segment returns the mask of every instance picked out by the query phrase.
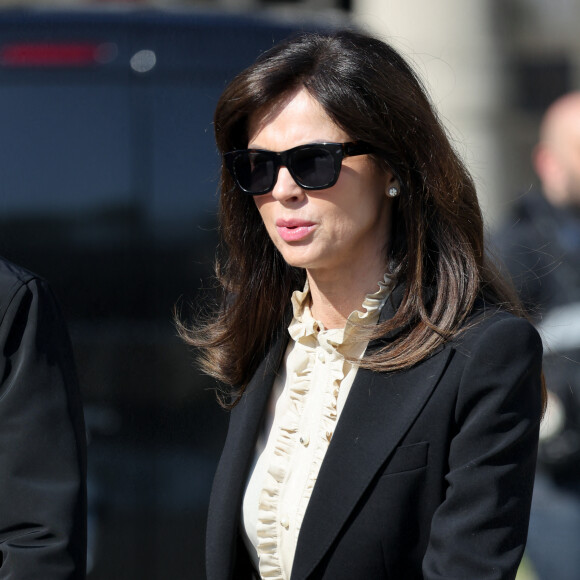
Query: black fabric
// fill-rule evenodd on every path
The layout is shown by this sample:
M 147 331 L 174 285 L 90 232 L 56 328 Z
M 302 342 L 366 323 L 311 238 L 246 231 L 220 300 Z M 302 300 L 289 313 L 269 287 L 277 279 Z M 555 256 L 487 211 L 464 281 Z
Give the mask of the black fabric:
M 527 321 L 493 310 L 428 359 L 405 372 L 375 373 L 361 368 L 357 374 L 320 471 L 300 530 L 291 580 L 440 579 L 514 579 L 526 540 L 535 465 L 541 406 L 540 374 L 542 351 L 539 335 Z M 214 481 L 208 518 L 206 563 L 208 580 L 228 580 L 236 577 L 233 571 L 248 557 L 244 550 L 237 550 L 242 496 L 254 452 L 258 431 L 286 341 L 276 343 L 231 415 L 227 439 Z M 396 295 L 383 309 L 383 316 L 392 316 Z
M 538 190 L 533 190 L 521 198 L 498 233 L 496 241 L 500 254 L 511 274 L 515 284 L 531 314 L 542 330 L 547 341 L 547 346 L 544 356 L 544 370 L 548 389 L 556 394 L 562 402 L 565 413 L 565 424 L 559 433 L 541 442 L 539 450 L 539 466 L 559 481 L 569 480 L 580 481 L 580 340 L 568 339 L 565 344 L 552 338 L 563 332 L 580 337 L 580 214 L 572 208 L 557 208 L 548 203 Z M 561 318 L 556 321 L 551 318 L 556 314 Z
M 495 237 L 494 242 L 513 279 L 515 286 L 532 315 L 540 321 L 542 315 L 556 307 L 580 301 L 580 215 L 571 209 L 557 208 L 548 203 L 538 190 L 533 190 L 522 197 L 514 207 Z
M 69 338 L 53 294 L 44 280 L 0 258 L 0 579 L 35 580 L 80 580 L 85 578 L 86 558 L 86 450 L 84 420 Z

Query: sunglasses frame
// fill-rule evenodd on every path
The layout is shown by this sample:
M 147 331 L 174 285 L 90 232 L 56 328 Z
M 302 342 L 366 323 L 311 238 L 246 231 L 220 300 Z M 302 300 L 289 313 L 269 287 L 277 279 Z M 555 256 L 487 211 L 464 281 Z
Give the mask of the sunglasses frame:
M 263 195 L 271 192 L 276 184 L 280 167 L 286 167 L 296 184 L 307 191 L 327 189 L 335 185 L 339 177 L 342 165 L 342 161 L 345 157 L 362 155 L 373 152 L 373 147 L 364 142 L 347 142 L 343 143 L 323 142 L 321 143 L 311 143 L 298 146 L 282 152 L 259 149 L 244 149 L 228 152 L 223 155 L 225 164 L 238 189 L 244 193 L 252 196 Z M 295 152 L 306 151 L 310 149 L 322 149 L 331 155 L 334 165 L 334 175 L 330 182 L 320 186 L 311 186 L 301 183 L 294 171 L 292 159 Z M 255 192 L 243 187 L 236 176 L 235 160 L 240 154 L 259 153 L 269 156 L 274 162 L 274 170 L 271 187 Z

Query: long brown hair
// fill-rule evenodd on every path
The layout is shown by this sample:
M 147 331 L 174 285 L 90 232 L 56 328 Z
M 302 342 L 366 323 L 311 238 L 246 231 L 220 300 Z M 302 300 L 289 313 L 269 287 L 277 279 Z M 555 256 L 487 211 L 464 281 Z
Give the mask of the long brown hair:
M 355 141 L 363 141 L 373 146 L 375 161 L 396 174 L 402 189 L 395 205 L 387 269 L 406 290 L 394 318 L 376 326 L 371 337 L 384 336 L 396 329 L 403 331 L 358 364 L 364 367 L 385 371 L 404 369 L 422 360 L 458 331 L 479 297 L 519 314 L 517 301 L 485 257 L 483 221 L 473 181 L 448 138 L 420 82 L 405 60 L 388 44 L 363 34 L 345 30 L 329 34 L 304 34 L 273 47 L 234 79 L 220 98 L 214 117 L 216 142 L 221 153 L 248 146 L 248 118 L 294 90 L 304 87 L 322 106 L 331 119 Z M 219 221 L 220 242 L 215 270 L 222 295 L 218 310 L 203 322 L 181 332 L 189 343 L 201 349 L 203 370 L 233 389 L 231 404 L 237 401 L 274 338 L 286 329 L 290 294 L 304 285 L 305 271 L 287 265 L 268 236 L 252 197 L 238 192 L 225 166 L 221 169 Z

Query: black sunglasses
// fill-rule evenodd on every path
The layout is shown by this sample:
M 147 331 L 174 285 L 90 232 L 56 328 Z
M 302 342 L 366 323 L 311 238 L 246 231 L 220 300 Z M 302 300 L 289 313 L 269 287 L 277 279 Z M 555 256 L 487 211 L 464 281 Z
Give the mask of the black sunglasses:
M 362 142 L 348 142 L 346 143 L 316 143 L 301 145 L 280 153 L 267 150 L 256 149 L 236 150 L 224 154 L 224 161 L 238 188 L 243 192 L 250 195 L 260 195 L 268 193 L 274 188 L 280 167 L 286 167 L 294 180 L 301 188 L 308 190 L 319 190 L 332 187 L 337 181 L 340 173 L 343 157 L 361 155 L 374 151 L 371 146 Z

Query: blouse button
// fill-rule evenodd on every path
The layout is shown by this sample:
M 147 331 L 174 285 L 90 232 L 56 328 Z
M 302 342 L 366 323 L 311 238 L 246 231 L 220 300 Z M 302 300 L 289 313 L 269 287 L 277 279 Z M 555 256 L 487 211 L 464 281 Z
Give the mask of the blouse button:
M 326 362 L 325 361 L 325 356 L 324 352 L 320 351 L 319 351 L 317 355 L 318 360 L 322 363 Z
M 310 439 L 308 434 L 306 433 L 301 436 L 300 436 L 299 440 L 302 445 L 306 447 L 309 445 Z
M 290 528 L 289 527 L 289 519 L 287 515 L 283 515 L 279 523 L 286 529 Z

